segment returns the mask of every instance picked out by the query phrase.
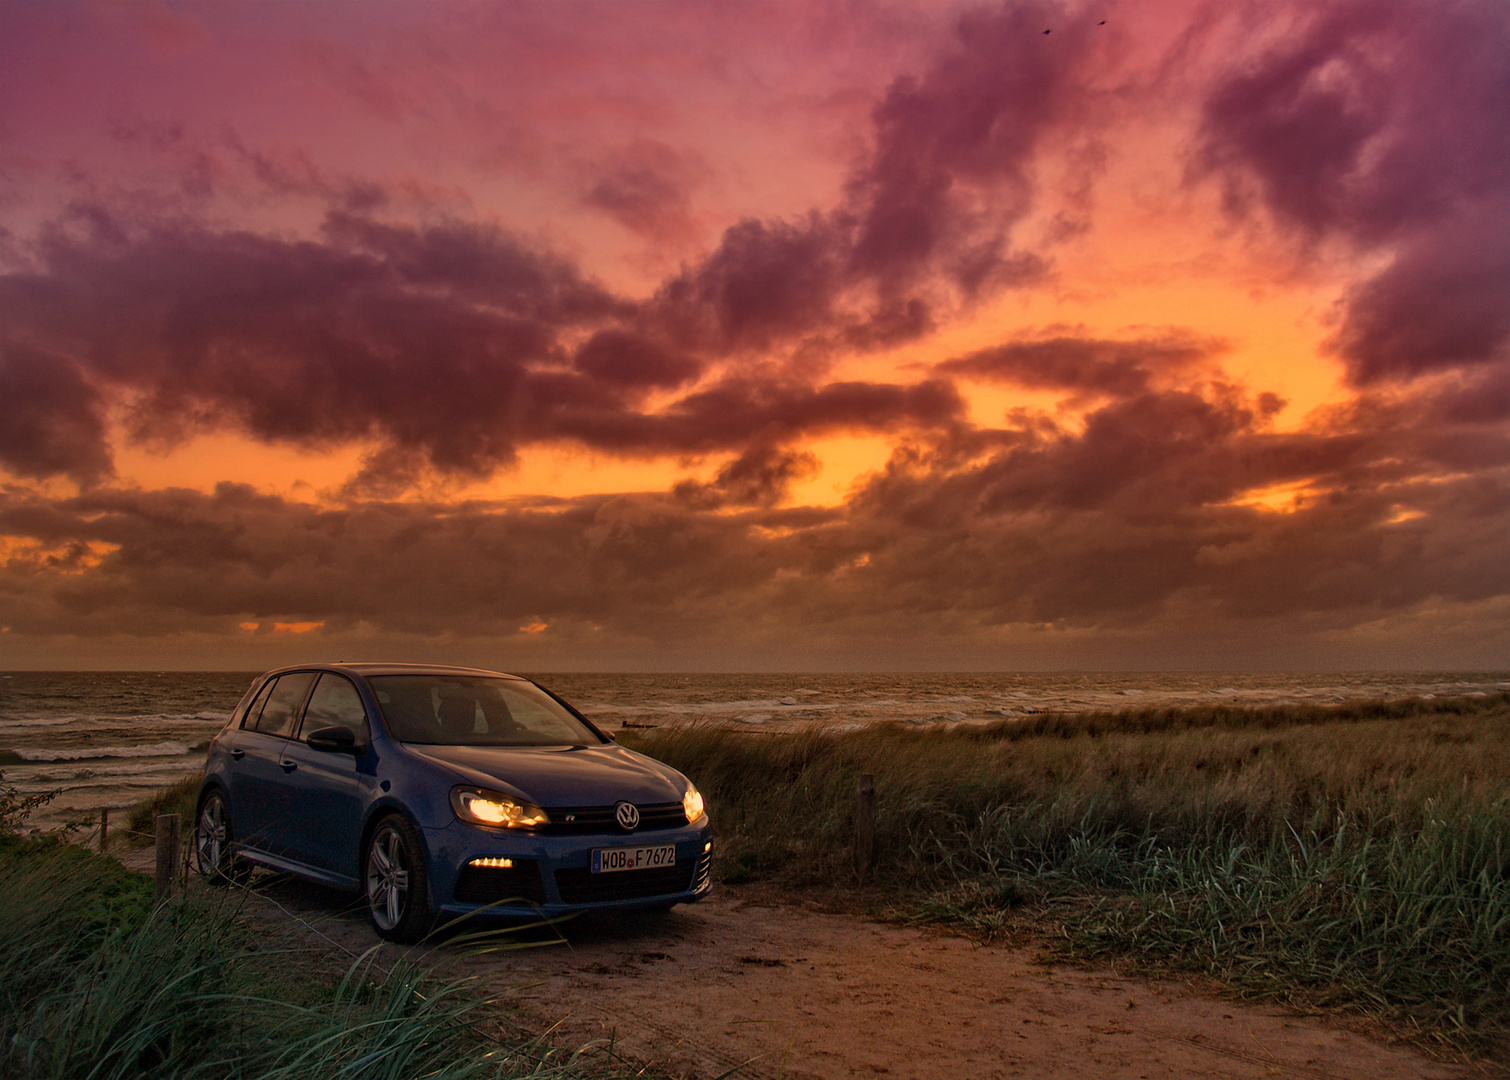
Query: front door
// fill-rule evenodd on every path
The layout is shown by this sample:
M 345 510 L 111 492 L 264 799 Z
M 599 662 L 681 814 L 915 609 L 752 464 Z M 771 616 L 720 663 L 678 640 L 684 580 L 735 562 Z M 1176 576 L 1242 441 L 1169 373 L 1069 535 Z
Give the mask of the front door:
M 359 876 L 359 834 L 361 821 L 363 761 L 370 739 L 365 710 L 354 685 L 341 675 L 322 673 L 306 707 L 298 738 L 285 742 L 280 769 L 290 805 L 297 807 L 287 832 L 290 856 L 313 867 L 355 879 Z M 312 732 L 335 725 L 351 730 L 356 741 L 355 752 L 314 750 L 303 741 Z
M 232 750 L 241 754 L 232 769 L 233 780 L 231 798 L 234 831 L 240 844 L 276 856 L 290 856 L 293 847 L 291 840 L 298 821 L 297 809 L 291 802 L 284 753 L 317 673 L 303 672 L 278 677 L 260 708 L 249 712 Z

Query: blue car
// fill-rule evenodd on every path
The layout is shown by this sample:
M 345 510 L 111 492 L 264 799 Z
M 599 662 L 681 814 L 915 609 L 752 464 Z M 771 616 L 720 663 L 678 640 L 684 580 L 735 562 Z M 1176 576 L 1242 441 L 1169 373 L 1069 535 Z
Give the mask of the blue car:
M 364 894 L 376 933 L 394 941 L 418 941 L 441 918 L 485 910 L 502 915 L 551 915 L 583 910 L 658 907 L 699 900 L 710 891 L 711 828 L 700 793 L 679 771 L 615 743 L 566 702 L 527 679 L 485 670 L 425 665 L 339 663 L 282 668 L 256 680 L 211 744 L 197 806 L 194 852 L 198 871 L 212 882 L 244 879 L 256 865 Z

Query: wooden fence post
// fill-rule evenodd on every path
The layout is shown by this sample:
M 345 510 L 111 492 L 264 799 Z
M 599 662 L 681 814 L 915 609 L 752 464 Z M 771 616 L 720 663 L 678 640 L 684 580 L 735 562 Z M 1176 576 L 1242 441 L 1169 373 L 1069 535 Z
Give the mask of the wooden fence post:
M 106 854 L 108 847 L 109 808 L 101 808 L 100 814 L 99 837 L 99 850 L 101 854 Z
M 864 886 L 874 863 L 874 822 L 875 806 L 873 774 L 859 774 L 857 786 L 857 803 L 854 860 L 859 883 Z
M 171 894 L 177 874 L 178 865 L 181 859 L 181 820 L 178 814 L 157 815 L 155 826 L 156 851 L 154 900 L 159 902 L 168 899 Z

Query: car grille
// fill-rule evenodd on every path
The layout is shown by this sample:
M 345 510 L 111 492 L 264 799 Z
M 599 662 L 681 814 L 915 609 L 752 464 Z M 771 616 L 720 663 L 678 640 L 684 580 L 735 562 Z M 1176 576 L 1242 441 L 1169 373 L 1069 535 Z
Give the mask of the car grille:
M 623 833 L 615 818 L 615 806 L 610 805 L 583 807 L 546 807 L 550 824 L 536 831 L 555 835 L 612 832 Z M 635 832 L 679 827 L 688 824 L 682 802 L 637 805 L 641 821 Z
M 454 890 L 455 899 L 460 902 L 486 904 L 509 900 L 521 900 L 532 903 L 544 903 L 546 899 L 537 860 L 516 858 L 512 868 L 464 866 L 460 872 Z
M 693 884 L 693 890 L 697 891 L 707 887 L 710 881 L 712 856 L 711 851 L 707 851 L 698 858 Z
M 689 891 L 694 867 L 693 859 L 679 859 L 674 866 L 594 874 L 587 868 L 560 869 L 555 872 L 556 884 L 563 903 L 573 904 L 638 899 Z

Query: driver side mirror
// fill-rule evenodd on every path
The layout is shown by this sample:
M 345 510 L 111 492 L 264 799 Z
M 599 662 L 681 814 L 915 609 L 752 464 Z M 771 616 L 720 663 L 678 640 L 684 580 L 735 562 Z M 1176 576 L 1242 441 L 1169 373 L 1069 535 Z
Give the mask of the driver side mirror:
M 323 751 L 342 751 L 351 752 L 357 750 L 355 736 L 349 729 L 337 725 L 318 729 L 310 733 L 305 741 L 312 749 Z

